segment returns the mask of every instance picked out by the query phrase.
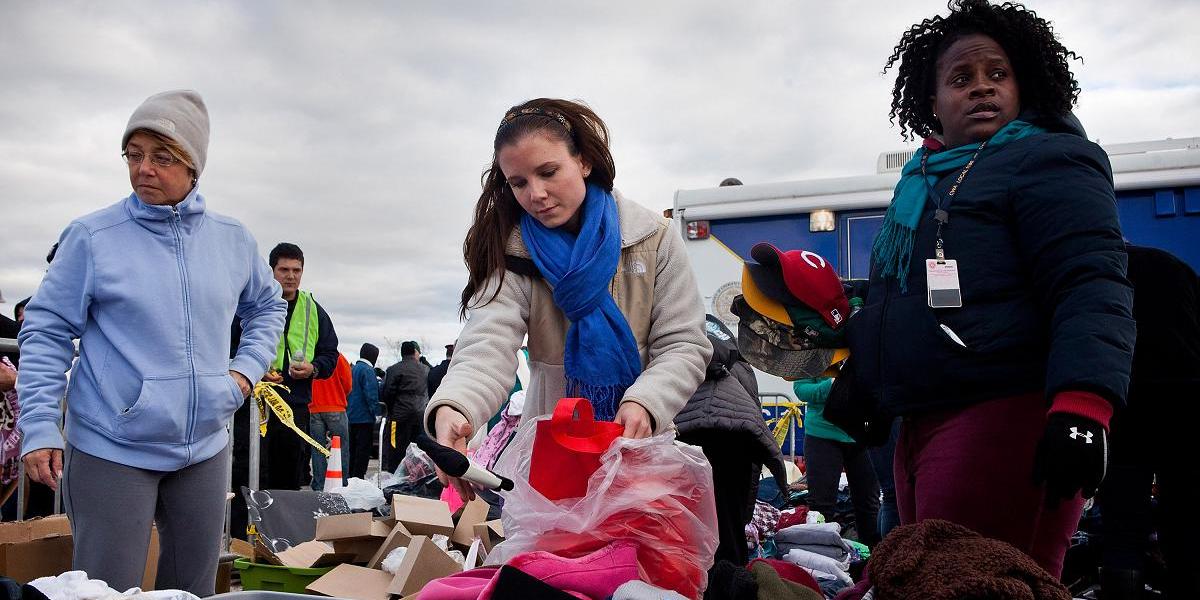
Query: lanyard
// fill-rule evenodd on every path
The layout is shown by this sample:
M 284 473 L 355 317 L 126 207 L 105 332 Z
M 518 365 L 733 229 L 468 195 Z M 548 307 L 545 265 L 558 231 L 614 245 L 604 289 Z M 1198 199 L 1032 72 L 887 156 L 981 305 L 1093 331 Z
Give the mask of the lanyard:
M 960 171 L 954 183 L 948 191 L 943 207 L 943 199 L 928 182 L 926 167 L 929 154 L 925 153 L 922 157 L 921 165 L 922 177 L 926 184 L 930 196 L 934 201 L 936 209 L 934 219 L 937 223 L 935 254 L 936 261 L 945 261 L 944 245 L 942 234 L 942 229 L 949 221 L 948 209 L 959 187 L 990 140 L 984 140 L 971 158 Z

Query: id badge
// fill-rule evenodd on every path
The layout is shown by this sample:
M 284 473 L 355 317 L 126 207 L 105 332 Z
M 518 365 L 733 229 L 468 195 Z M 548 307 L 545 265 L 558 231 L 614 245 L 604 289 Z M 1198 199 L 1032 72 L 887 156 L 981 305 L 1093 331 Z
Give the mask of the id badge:
M 962 308 L 962 300 L 958 269 L 956 260 L 942 260 L 928 259 L 926 262 L 928 303 L 931 308 Z

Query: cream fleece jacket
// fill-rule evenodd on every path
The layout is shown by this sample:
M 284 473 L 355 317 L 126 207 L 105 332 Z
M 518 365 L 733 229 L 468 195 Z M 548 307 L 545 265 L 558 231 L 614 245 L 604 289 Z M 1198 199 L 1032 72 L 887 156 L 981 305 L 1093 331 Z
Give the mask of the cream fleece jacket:
M 621 402 L 638 402 L 653 417 L 655 434 L 672 427 L 672 421 L 702 381 L 712 350 L 704 331 L 704 309 L 682 239 L 667 220 L 616 193 L 622 241 L 622 259 L 609 289 L 630 325 L 642 356 L 643 372 L 627 390 Z M 499 409 L 513 385 L 519 347 L 528 333 L 530 377 L 522 420 L 550 414 L 564 391 L 563 347 L 569 322 L 554 304 L 551 291 L 544 279 L 509 272 L 494 275 L 477 296 L 458 341 L 446 376 L 426 408 L 424 424 L 432 436 L 431 417 L 440 406 L 448 405 L 463 413 L 477 432 Z M 510 236 L 507 254 L 520 258 L 530 257 L 516 227 Z M 491 298 L 498 284 L 501 290 L 494 300 L 480 307 L 479 300 Z

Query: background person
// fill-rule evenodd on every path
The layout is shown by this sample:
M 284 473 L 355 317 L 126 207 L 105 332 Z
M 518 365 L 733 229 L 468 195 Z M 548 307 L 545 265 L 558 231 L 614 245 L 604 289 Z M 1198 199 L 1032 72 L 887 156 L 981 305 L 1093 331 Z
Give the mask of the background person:
M 966 0 L 952 5 L 949 16 L 924 19 L 904 34 L 885 67 L 899 65 L 890 114 L 904 131 L 925 138 L 924 145 L 904 168 L 874 248 L 867 304 L 847 326 L 859 384 L 877 395 L 883 411 L 904 417 L 894 463 L 898 509 L 903 524 L 939 517 L 1017 546 L 1057 578 L 1079 518 L 1084 494 L 1093 495 L 1106 469 L 1106 429 L 1114 407 L 1125 402 L 1135 332 L 1131 292 L 1108 158 L 1069 113 L 1079 91 L 1066 61 L 1075 56 L 1056 39 L 1048 23 L 1020 5 Z M 951 263 L 938 263 L 940 245 L 946 260 L 957 260 L 957 283 L 945 274 Z M 930 279 L 940 293 L 927 294 Z
M 352 377 L 351 368 L 347 360 L 339 352 L 333 372 L 329 378 L 314 380 L 312 384 L 312 400 L 309 405 L 310 420 L 308 432 L 313 439 L 324 444 L 326 448 L 330 448 L 334 436 L 339 437 L 342 450 L 341 459 L 342 484 L 345 483 L 350 464 L 349 441 L 349 429 L 347 417 L 347 399 L 352 387 Z M 312 477 L 311 488 L 316 491 L 323 491 L 328 458 L 315 448 L 310 448 L 312 459 Z
M 295 423 L 301 430 L 308 431 L 310 423 L 308 405 L 312 400 L 312 380 L 328 378 L 333 374 L 338 357 L 336 332 L 328 314 L 309 291 L 300 289 L 305 263 L 303 251 L 295 244 L 285 242 L 276 245 L 268 256 L 274 278 L 280 283 L 283 298 L 287 304 L 287 314 L 282 337 L 278 339 L 275 357 L 264 381 L 280 383 L 288 389 L 276 389 L 292 410 Z M 268 421 L 267 437 L 263 438 L 262 458 L 268 465 L 263 470 L 262 486 L 266 489 L 298 490 L 306 481 L 309 469 L 311 445 L 283 424 L 272 414 Z
M 18 387 L 26 470 L 39 482 L 62 488 L 74 540 L 73 567 L 122 590 L 141 584 L 152 522 L 157 524 L 161 542 L 156 588 L 179 588 L 204 597 L 213 593 L 225 511 L 224 495 L 229 466 L 227 423 L 269 364 L 283 324 L 285 306 L 250 233 L 237 221 L 208 211 L 196 183 L 205 166 L 209 129 L 207 109 L 198 93 L 181 89 L 152 96 L 133 112 L 121 141 L 134 194 L 113 205 L 72 221 L 60 237 L 60 250 L 27 308 L 20 338 L 23 359 Z M 67 370 L 73 371 L 65 442 L 58 426 Z M 230 324 L 236 315 L 245 326 L 236 357 L 228 359 Z M 80 358 L 72 369 L 75 339 L 80 341 Z
M 359 358 L 352 368 L 352 387 L 346 402 L 346 412 L 349 423 L 349 447 L 350 465 L 347 477 L 365 478 L 372 451 L 373 441 L 376 435 L 375 428 L 375 419 L 378 413 L 379 391 L 379 384 L 374 368 L 380 349 L 371 343 L 365 343 L 361 346 Z
M 640 438 L 672 427 L 672 421 L 703 379 L 712 350 L 704 331 L 704 310 L 679 234 L 659 215 L 626 200 L 612 188 L 616 168 L 609 149 L 607 128 L 597 115 L 581 103 L 554 99 L 535 99 L 511 108 L 501 121 L 494 139 L 494 153 L 463 249 L 470 276 L 461 298 L 462 313 L 470 315 L 459 337 L 449 371 L 425 411 L 425 426 L 441 442 L 465 453 L 467 439 L 496 413 L 513 386 L 518 350 L 528 333 L 530 376 L 523 419 L 549 414 L 562 396 L 584 396 L 593 402 L 596 418 L 622 423 L 625 436 Z M 451 481 L 465 500 L 475 496 L 469 486 L 456 479 Z
M 1200 598 L 1200 564 L 1193 545 L 1200 536 L 1200 527 L 1191 511 L 1200 503 L 1200 469 L 1191 453 L 1179 451 L 1179 441 L 1189 439 L 1200 414 L 1195 400 L 1200 397 L 1200 278 L 1185 262 L 1162 250 L 1128 244 L 1128 277 L 1134 289 L 1133 314 L 1137 323 L 1137 335 L 1127 407 L 1113 417 L 1110 469 L 1099 493 L 1103 529 L 1102 590 L 1104 600 L 1143 598 L 1143 576 L 1149 542 L 1157 521 L 1158 540 L 1166 562 L 1166 598 Z M 1151 490 L 1157 482 L 1159 517 L 1153 518 Z
M 384 454 L 386 461 L 382 468 L 393 473 L 402 461 L 410 444 L 420 430 L 420 422 L 427 400 L 427 383 L 429 368 L 420 361 L 421 356 L 419 344 L 414 341 L 406 341 L 401 344 L 401 360 L 388 368 L 380 396 L 388 411 L 389 421 L 384 440 L 385 444 Z

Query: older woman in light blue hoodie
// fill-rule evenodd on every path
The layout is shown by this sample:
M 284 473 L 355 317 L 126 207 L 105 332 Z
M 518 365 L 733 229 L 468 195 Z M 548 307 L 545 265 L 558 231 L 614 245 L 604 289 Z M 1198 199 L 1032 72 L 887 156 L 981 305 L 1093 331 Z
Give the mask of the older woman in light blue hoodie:
M 74 537 L 74 567 L 121 590 L 140 585 L 153 521 L 157 523 L 162 541 L 156 588 L 180 588 L 201 596 L 212 595 L 224 516 L 224 496 L 229 463 L 227 423 L 271 362 L 282 330 L 287 305 L 250 232 L 236 220 L 209 212 L 196 183 L 205 166 L 209 130 L 207 108 L 197 92 L 179 89 L 151 96 L 132 114 L 121 142 L 134 193 L 117 203 L 72 221 L 60 238 L 58 253 L 28 307 L 19 337 L 22 359 L 18 392 L 25 467 L 35 480 L 55 488 L 61 483 Z M 229 360 L 230 326 L 236 315 L 244 329 L 235 358 Z M 64 436 L 58 427 L 64 390 L 69 393 Z M 80 341 L 79 360 L 72 366 L 75 339 Z M 64 373 L 71 370 L 69 391 Z

